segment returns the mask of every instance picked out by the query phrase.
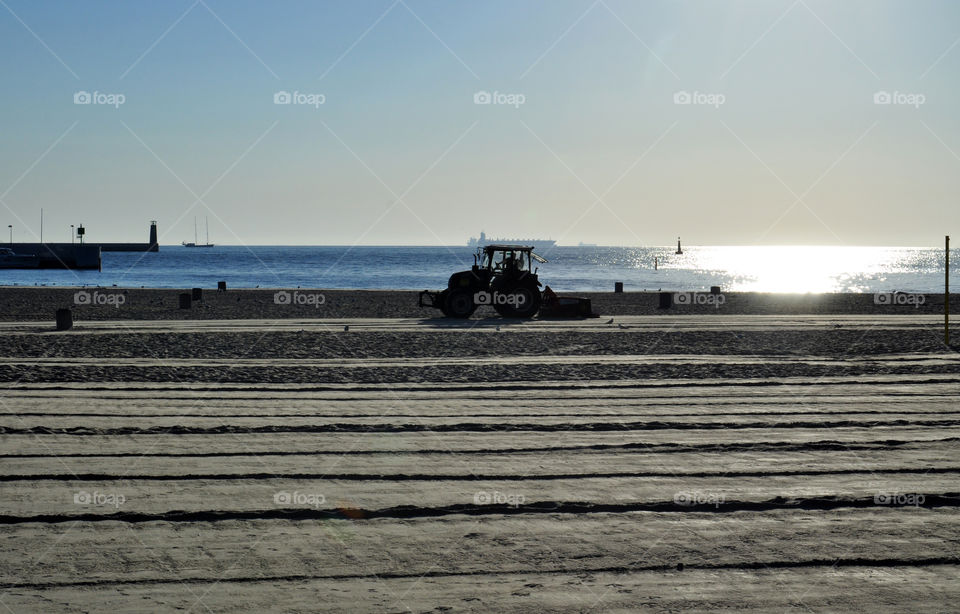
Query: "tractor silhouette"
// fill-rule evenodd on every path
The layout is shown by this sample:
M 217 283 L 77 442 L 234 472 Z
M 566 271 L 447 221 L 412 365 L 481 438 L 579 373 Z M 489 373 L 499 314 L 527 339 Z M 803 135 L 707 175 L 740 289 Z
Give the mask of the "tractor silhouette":
M 509 245 L 488 245 L 477 249 L 471 269 L 452 274 L 445 289 L 439 292 L 423 291 L 419 297 L 419 306 L 438 308 L 446 317 L 464 319 L 469 318 L 480 305 L 491 305 L 501 316 L 513 318 L 533 318 L 540 309 L 542 302 L 541 285 L 532 262 L 545 263 L 546 259 L 534 253 L 532 246 Z

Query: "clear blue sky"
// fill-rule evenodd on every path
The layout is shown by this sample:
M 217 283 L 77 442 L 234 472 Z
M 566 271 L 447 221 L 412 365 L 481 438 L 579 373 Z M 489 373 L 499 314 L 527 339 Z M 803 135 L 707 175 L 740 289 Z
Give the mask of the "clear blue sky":
M 960 233 L 960 4 L 953 0 L 526 1 L 311 1 L 173 0 L 162 2 L 1 0 L 0 5 L 0 228 L 13 223 L 15 239 L 30 240 L 44 208 L 46 240 L 68 240 L 70 223 L 85 223 L 90 240 L 144 240 L 149 219 L 158 219 L 164 244 L 192 238 L 194 217 L 210 217 L 211 239 L 220 244 L 457 244 L 484 229 L 490 235 L 540 236 L 613 245 L 666 244 L 681 234 L 689 244 L 795 244 L 940 245 L 946 232 Z M 274 104 L 274 93 L 323 94 L 323 105 Z M 73 103 L 80 91 L 123 95 L 123 105 Z M 504 104 L 474 104 L 479 91 L 498 92 Z M 905 104 L 874 104 L 874 94 L 886 91 Z M 675 104 L 684 91 L 695 104 Z

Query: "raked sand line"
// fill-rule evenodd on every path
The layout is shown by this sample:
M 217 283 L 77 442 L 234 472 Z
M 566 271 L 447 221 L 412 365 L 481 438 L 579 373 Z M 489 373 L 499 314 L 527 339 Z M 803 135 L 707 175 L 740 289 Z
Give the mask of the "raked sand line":
M 244 425 L 190 426 L 177 424 L 167 426 L 69 427 L 37 426 L 20 427 L 0 426 L 0 435 L 54 435 L 87 436 L 144 435 L 218 435 L 276 433 L 299 433 L 312 434 L 335 433 L 459 433 L 468 432 L 489 433 L 534 432 L 574 433 L 579 431 L 598 432 L 648 431 L 657 430 L 808 429 L 914 427 L 941 428 L 960 428 L 960 419 L 931 417 L 894 419 L 870 417 L 862 420 L 846 419 L 822 420 L 705 421 L 701 422 L 660 420 L 583 422 L 522 422 L 518 423 L 492 422 L 428 423 L 421 422 L 331 423 Z
M 147 450 L 117 451 L 105 450 L 90 452 L 65 451 L 41 448 L 34 452 L 0 454 L 0 458 L 15 459 L 85 458 L 92 459 L 133 458 L 226 458 L 236 461 L 245 457 L 314 457 L 321 459 L 326 456 L 389 456 L 399 460 L 412 456 L 440 457 L 447 463 L 452 455 L 493 457 L 500 458 L 518 454 L 535 454 L 544 455 L 556 453 L 596 455 L 614 451 L 636 463 L 636 455 L 701 454 L 721 453 L 725 455 L 741 453 L 838 451 L 857 453 L 861 459 L 866 451 L 882 451 L 888 453 L 898 450 L 953 451 L 960 442 L 960 435 L 949 437 L 938 437 L 931 432 L 924 437 L 892 439 L 887 438 L 847 440 L 832 439 L 797 441 L 774 441 L 762 440 L 722 443 L 644 442 L 577 444 L 515 448 L 487 448 L 448 450 L 443 448 L 343 449 L 262 450 L 236 449 L 229 450 L 161 451 Z
M 0 358 L 0 365 L 60 367 L 113 367 L 117 366 L 233 368 L 268 367 L 365 368 L 388 368 L 487 365 L 520 365 L 524 364 L 559 365 L 604 364 L 635 365 L 666 365 L 704 364 L 761 365 L 773 364 L 820 365 L 867 364 L 879 367 L 901 365 L 960 366 L 960 353 L 879 355 L 866 357 L 828 357 L 785 355 L 722 355 L 700 354 L 676 355 L 571 355 L 489 356 L 469 358 L 459 357 L 368 359 L 263 358 L 259 359 L 237 358 L 118 358 L 114 357 L 38 358 Z
M 191 512 L 175 511 L 154 514 L 137 512 L 87 513 L 21 516 L 13 515 L 0 515 L 0 525 L 35 523 L 98 522 L 114 521 L 134 524 L 154 522 L 186 523 L 246 520 L 313 520 L 350 519 L 355 520 L 429 518 L 454 515 L 485 516 L 548 514 L 620 514 L 636 512 L 677 513 L 685 514 L 698 512 L 719 514 L 782 510 L 827 511 L 841 509 L 875 509 L 879 506 L 874 497 L 852 497 L 825 496 L 801 498 L 776 498 L 762 501 L 726 500 L 722 502 L 688 503 L 673 501 L 657 501 L 619 504 L 570 501 L 541 501 L 519 504 L 465 504 L 431 507 L 409 505 L 378 509 L 349 508 L 348 513 L 343 509 L 281 508 L 239 511 L 235 510 L 225 511 L 215 510 Z M 913 509 L 960 508 L 960 492 L 945 492 L 925 494 L 922 501 L 910 505 Z
M 349 482 L 373 481 L 404 482 L 474 482 L 495 481 L 499 482 L 554 481 L 660 478 L 693 479 L 714 478 L 771 478 L 844 475 L 897 475 L 921 477 L 944 474 L 960 476 L 960 465 L 940 466 L 885 467 L 863 463 L 854 468 L 848 467 L 789 469 L 692 471 L 687 469 L 674 471 L 612 471 L 553 473 L 488 473 L 480 471 L 465 473 L 349 473 L 328 471 L 312 473 L 282 472 L 178 473 L 155 474 L 141 473 L 77 473 L 7 474 L 0 476 L 0 482 L 94 482 L 101 484 L 114 481 L 143 482 L 231 481 L 295 480 L 304 481 L 331 480 Z
M 490 398 L 522 391 L 563 396 L 578 392 L 594 394 L 634 395 L 657 394 L 710 396 L 733 390 L 738 394 L 768 394 L 777 389 L 803 389 L 805 395 L 825 391 L 832 393 L 839 390 L 867 393 L 906 391 L 925 391 L 929 394 L 947 393 L 960 396 L 960 373 L 933 373 L 903 374 L 889 373 L 848 375 L 799 376 L 742 378 L 630 378 L 596 380 L 592 379 L 525 381 L 472 382 L 413 382 L 391 383 L 370 382 L 356 383 L 328 382 L 317 383 L 239 382 L 137 382 L 112 381 L 0 383 L 0 396 L 9 391 L 60 391 L 67 393 L 118 391 L 133 393 L 154 394 L 158 391 L 225 394 L 262 393 L 297 396 L 303 394 L 380 394 L 387 398 L 400 398 L 407 393 L 440 396 L 461 393 L 480 393 Z
M 775 472 L 851 473 L 883 470 L 891 473 L 948 472 L 959 465 L 955 458 L 958 437 L 929 440 L 883 440 L 848 443 L 824 441 L 727 444 L 674 443 L 670 444 L 631 444 L 599 446 L 561 446 L 529 450 L 492 450 L 451 452 L 440 450 L 351 450 L 346 459 L 332 451 L 258 453 L 253 451 L 177 453 L 96 453 L 70 454 L 39 448 L 44 453 L 3 454 L 5 470 L 0 481 L 49 480 L 59 479 L 85 481 L 135 479 L 165 480 L 244 479 L 302 479 L 375 480 L 396 476 L 399 481 L 434 479 L 509 479 L 513 480 L 609 478 L 621 473 L 624 477 L 657 476 L 771 475 Z M 125 466 L 117 458 L 137 458 L 135 465 Z M 185 464 L 185 458 L 199 459 L 195 463 Z M 83 457 L 82 464 L 71 461 Z
M 144 515 L 144 523 L 165 514 L 202 514 L 207 512 L 252 514 L 251 519 L 263 512 L 270 514 L 321 511 L 325 515 L 347 508 L 372 510 L 420 508 L 460 510 L 464 506 L 477 506 L 476 514 L 501 519 L 500 508 L 486 504 L 501 503 L 511 508 L 518 504 L 532 508 L 543 502 L 572 502 L 594 509 L 652 503 L 674 503 L 688 510 L 685 504 L 695 500 L 710 506 L 729 501 L 758 502 L 781 500 L 799 501 L 829 497 L 839 500 L 863 500 L 865 506 L 894 509 L 905 516 L 915 512 L 928 502 L 928 496 L 955 492 L 958 482 L 956 473 L 874 473 L 868 465 L 859 473 L 817 473 L 803 475 L 620 477 L 555 480 L 524 479 L 391 481 L 387 480 L 284 479 L 278 466 L 274 479 L 138 480 L 135 476 L 94 482 L 64 480 L 11 482 L 2 484 L 1 514 L 19 518 L 24 523 L 41 520 L 37 516 L 77 520 L 77 515 L 109 516 L 116 513 Z M 115 504 L 96 495 L 122 494 L 123 499 Z M 98 498 L 78 502 L 75 496 L 86 492 Z M 903 495 L 899 502 L 894 496 L 877 502 L 877 495 Z M 286 502 L 277 500 L 278 493 L 290 493 Z M 692 496 L 678 502 L 681 492 Z M 851 454 L 850 465 L 856 465 L 858 459 Z M 478 501 L 478 495 L 491 495 Z M 315 494 L 315 502 L 306 498 Z
M 951 555 L 932 557 L 848 558 L 829 558 L 800 560 L 758 560 L 749 562 L 688 564 L 681 568 L 675 563 L 661 563 L 653 565 L 621 565 L 602 567 L 581 567 L 538 570 L 534 572 L 524 569 L 515 570 L 487 569 L 464 572 L 425 571 L 366 574 L 359 573 L 330 575 L 312 574 L 261 575 L 247 576 L 131 579 L 83 580 L 68 582 L 16 582 L 0 583 L 0 588 L 17 591 L 28 590 L 48 591 L 52 589 L 107 589 L 128 595 L 130 587 L 142 588 L 176 584 L 182 589 L 190 585 L 223 585 L 233 592 L 237 585 L 260 587 L 264 584 L 281 584 L 294 583 L 301 586 L 312 581 L 326 581 L 351 584 L 361 580 L 376 580 L 375 586 L 382 588 L 386 581 L 407 580 L 422 584 L 431 579 L 438 579 L 448 583 L 450 579 L 486 579 L 492 584 L 500 584 L 508 578 L 530 578 L 543 575 L 576 576 L 581 579 L 599 574 L 611 574 L 614 582 L 606 585 L 621 587 L 635 579 L 630 574 L 657 573 L 681 571 L 696 572 L 711 572 L 715 581 L 718 571 L 746 572 L 751 571 L 779 572 L 783 570 L 818 570 L 817 577 L 825 570 L 833 571 L 860 567 L 875 575 L 889 568 L 947 568 L 949 573 L 959 565 Z M 501 599 L 508 600 L 531 595 L 515 590 L 509 597 L 504 593 Z M 529 583 L 517 588 L 535 589 L 542 588 L 544 584 Z M 496 589 L 492 587 L 483 591 L 489 599 Z M 682 583 L 684 589 L 693 580 L 689 579 Z M 405 597 L 414 587 L 401 592 Z M 604 606 L 609 608 L 609 601 L 604 598 Z M 350 612 L 358 605 L 353 600 Z M 593 594 L 606 597 L 600 590 Z M 795 592 L 802 592 L 802 587 L 795 587 Z M 583 586 L 582 582 L 566 582 Z M 329 603 L 325 598 L 324 606 L 329 608 Z M 600 603 L 596 601 L 589 607 L 595 607 Z
M 925 314 L 907 315 L 716 315 L 706 312 L 698 315 L 654 316 L 615 316 L 611 324 L 608 317 L 577 320 L 515 320 L 499 318 L 460 321 L 445 319 L 381 318 L 254 319 L 228 320 L 77 320 L 72 330 L 60 333 L 65 335 L 134 333 L 296 332 L 300 330 L 318 332 L 343 332 L 346 326 L 350 332 L 425 332 L 446 333 L 469 332 L 607 332 L 626 331 L 641 332 L 698 331 L 760 331 L 832 329 L 836 328 L 905 330 L 930 328 L 942 323 L 942 316 Z M 52 321 L 0 322 L 0 334 L 34 334 L 53 329 Z

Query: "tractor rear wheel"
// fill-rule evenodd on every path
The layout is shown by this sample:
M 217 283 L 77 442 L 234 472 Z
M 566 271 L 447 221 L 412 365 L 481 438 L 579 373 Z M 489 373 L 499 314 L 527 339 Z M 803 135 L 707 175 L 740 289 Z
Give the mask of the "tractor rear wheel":
M 446 298 L 444 312 L 448 317 L 462 319 L 467 319 L 473 314 L 477 307 L 474 301 L 473 292 L 463 288 L 450 291 Z
M 494 305 L 497 312 L 503 317 L 527 319 L 534 317 L 539 310 L 541 305 L 541 294 L 537 289 L 524 286 L 519 286 L 499 293 L 507 296 L 510 300 L 503 304 L 498 304 Z
M 451 314 L 447 310 L 446 304 L 449 293 L 449 289 L 443 289 L 439 294 L 437 298 L 436 303 L 445 317 L 451 317 Z

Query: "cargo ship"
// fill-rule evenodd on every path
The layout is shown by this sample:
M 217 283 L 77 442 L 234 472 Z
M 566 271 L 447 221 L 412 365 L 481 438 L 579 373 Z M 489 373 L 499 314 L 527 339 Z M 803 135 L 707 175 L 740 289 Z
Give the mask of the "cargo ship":
M 481 232 L 479 238 L 471 237 L 467 243 L 467 247 L 476 247 L 491 244 L 524 245 L 534 246 L 541 249 L 555 246 L 556 241 L 551 239 L 515 238 L 488 238 L 485 234 L 485 232 Z

